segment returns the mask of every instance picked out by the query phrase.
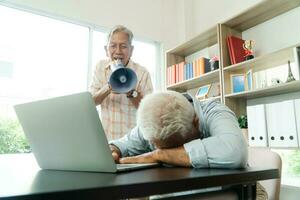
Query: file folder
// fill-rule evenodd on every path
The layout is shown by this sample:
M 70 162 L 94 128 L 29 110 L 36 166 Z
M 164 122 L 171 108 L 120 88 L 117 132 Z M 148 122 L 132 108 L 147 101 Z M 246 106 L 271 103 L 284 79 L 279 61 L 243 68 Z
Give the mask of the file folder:
M 267 104 L 266 105 L 267 128 L 269 144 L 270 147 L 298 147 L 298 141 L 296 127 L 296 121 L 294 107 L 294 101 L 292 100 L 287 100 L 289 101 L 285 101 Z
M 249 141 L 249 146 L 265 147 L 268 145 L 267 134 L 266 124 L 265 111 L 265 105 L 263 104 L 258 104 L 260 105 L 255 105 L 247 106 L 248 127 Z

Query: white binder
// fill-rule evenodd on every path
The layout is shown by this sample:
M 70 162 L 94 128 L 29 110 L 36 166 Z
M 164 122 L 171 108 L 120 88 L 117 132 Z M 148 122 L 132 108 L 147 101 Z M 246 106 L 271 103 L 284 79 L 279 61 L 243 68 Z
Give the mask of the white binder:
M 287 100 L 289 101 L 275 102 L 277 103 L 266 104 L 266 108 L 267 126 L 269 146 L 272 147 L 298 147 L 298 141 L 296 129 L 296 122 L 294 108 L 294 101 L 292 100 Z
M 248 129 L 249 139 L 249 146 L 257 146 L 266 147 L 268 144 L 266 128 L 265 108 L 265 104 L 258 104 L 260 105 L 255 105 L 247 106 Z
M 297 133 L 298 139 L 298 146 L 300 143 L 300 99 L 296 99 L 294 100 L 295 106 L 296 122 L 297 131 L 298 135 Z

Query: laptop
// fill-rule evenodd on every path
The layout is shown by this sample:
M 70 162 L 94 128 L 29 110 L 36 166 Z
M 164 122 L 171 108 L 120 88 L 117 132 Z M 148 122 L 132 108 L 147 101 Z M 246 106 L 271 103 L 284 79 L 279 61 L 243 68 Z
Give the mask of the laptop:
M 105 172 L 111 172 L 126 171 L 157 166 L 157 163 L 137 164 L 115 164 L 109 147 L 108 142 L 92 97 L 89 92 L 80 93 L 16 105 L 14 107 L 19 120 L 39 166 L 44 169 L 82 171 Z

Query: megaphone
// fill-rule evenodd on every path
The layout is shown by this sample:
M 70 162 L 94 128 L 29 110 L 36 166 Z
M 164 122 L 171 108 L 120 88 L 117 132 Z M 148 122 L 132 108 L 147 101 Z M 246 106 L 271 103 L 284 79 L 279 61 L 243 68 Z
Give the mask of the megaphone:
M 109 79 L 109 83 L 113 91 L 117 93 L 127 93 L 135 89 L 136 88 L 137 80 L 137 76 L 135 72 L 131 69 L 126 67 L 125 68 L 121 61 L 122 60 L 118 60 L 112 64 L 111 67 L 112 71 L 113 71 Z

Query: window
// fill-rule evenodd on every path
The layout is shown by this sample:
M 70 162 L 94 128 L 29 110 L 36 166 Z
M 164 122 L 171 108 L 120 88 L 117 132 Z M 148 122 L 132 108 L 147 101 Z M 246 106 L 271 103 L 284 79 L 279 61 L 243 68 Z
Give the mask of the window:
M 84 26 L 66 22 L 10 8 L 0 5 L 0 25 L 1 29 L 0 46 L 0 154 L 7 153 L 18 153 L 31 151 L 13 109 L 13 105 L 29 101 L 74 93 L 84 91 L 88 89 L 88 77 L 92 77 L 90 62 L 93 68 L 98 60 L 106 57 L 103 46 L 106 42 L 106 33 L 94 30 L 90 25 Z M 138 41 L 134 41 L 135 48 L 133 59 L 144 66 L 148 67 L 152 77 L 153 85 L 155 80 L 153 79 L 156 65 L 156 45 L 153 43 Z M 93 37 L 92 41 L 91 56 L 89 56 L 89 50 L 90 32 L 92 32 Z
M 56 20 L 1 6 L 0 7 L 0 25 L 1 29 L 0 46 L 0 147 L 0 153 L 19 152 L 29 151 L 29 148 L 13 110 L 12 106 L 17 103 L 71 93 L 86 90 L 87 78 L 84 74 L 87 74 L 88 42 L 88 28 Z
M 300 150 L 282 149 L 271 149 L 276 152 L 280 155 L 280 156 L 282 160 L 282 169 L 281 180 L 281 184 L 295 186 L 300 187 Z

